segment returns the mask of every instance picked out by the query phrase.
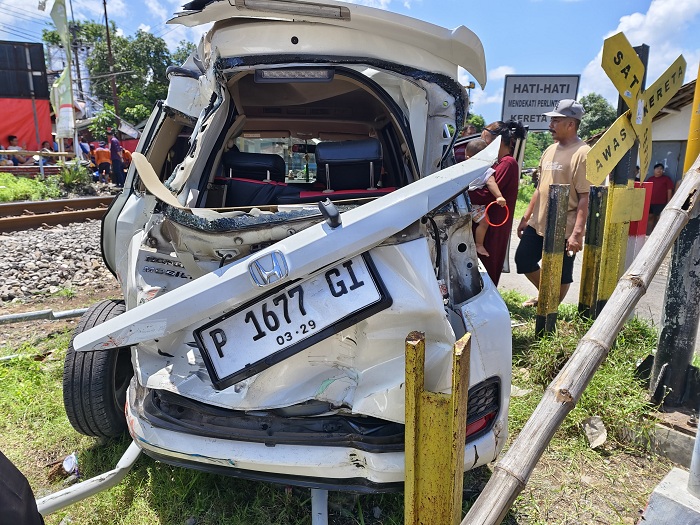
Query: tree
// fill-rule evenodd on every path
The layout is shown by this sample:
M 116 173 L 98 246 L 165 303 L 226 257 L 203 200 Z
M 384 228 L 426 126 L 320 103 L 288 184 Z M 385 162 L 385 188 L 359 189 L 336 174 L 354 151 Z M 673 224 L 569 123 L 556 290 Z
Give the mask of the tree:
M 467 124 L 472 124 L 478 129 L 476 130 L 480 131 L 486 126 L 485 120 L 482 116 L 478 114 L 470 113 L 467 118 L 465 124 L 465 128 Z
M 112 36 L 112 50 L 120 108 L 128 108 L 141 104 L 152 109 L 156 101 L 166 97 L 168 85 L 166 70 L 172 60 L 164 40 L 139 29 L 134 37 Z M 87 64 L 92 76 L 109 73 L 109 66 L 106 41 L 96 42 L 92 55 L 88 59 Z M 111 86 L 108 77 L 104 81 L 93 85 L 95 93 L 101 100 L 111 100 Z
M 531 132 L 528 133 L 524 156 L 523 166 L 527 168 L 534 168 L 538 167 L 541 156 L 546 148 L 554 142 L 549 132 Z
M 69 24 L 74 40 L 79 40 L 85 43 L 93 44 L 106 38 L 105 28 L 103 24 L 92 21 L 79 21 L 74 23 L 72 22 Z M 61 41 L 58 33 L 54 25 L 50 25 L 51 29 L 42 29 L 42 40 L 50 45 L 61 46 Z M 110 30 L 115 34 L 117 30 L 115 23 L 111 21 Z
M 147 107 L 142 104 L 137 104 L 136 106 L 130 107 L 125 108 L 124 112 L 124 117 L 128 122 L 136 124 L 148 118 L 152 111 L 152 107 Z
M 89 126 L 90 133 L 98 140 L 105 141 L 106 139 L 106 131 L 108 128 L 117 129 L 118 125 L 118 121 L 114 113 L 114 107 L 105 102 L 103 110 L 98 113 Z
M 193 43 L 185 40 L 181 40 L 178 45 L 175 51 L 172 55 L 172 63 L 175 65 L 182 65 L 187 59 L 198 47 Z
M 134 36 L 122 36 L 118 34 L 116 26 L 112 20 L 110 24 L 110 33 L 117 93 L 121 113 L 129 120 L 139 121 L 144 118 L 135 118 L 151 111 L 157 100 L 167 97 L 168 81 L 166 75 L 166 68 L 174 62 L 164 40 L 140 29 Z M 72 31 L 74 39 L 78 39 L 90 46 L 91 51 L 86 63 L 91 79 L 91 92 L 103 102 L 112 100 L 111 79 L 107 48 L 105 25 L 92 21 L 74 23 Z M 60 39 L 54 27 L 42 31 L 42 39 L 50 45 L 60 45 Z M 182 53 L 190 49 L 186 41 L 181 41 L 176 53 Z
M 614 122 L 617 117 L 617 112 L 605 98 L 595 93 L 591 93 L 578 100 L 583 105 L 585 112 L 579 130 L 579 134 L 584 140 L 606 129 Z

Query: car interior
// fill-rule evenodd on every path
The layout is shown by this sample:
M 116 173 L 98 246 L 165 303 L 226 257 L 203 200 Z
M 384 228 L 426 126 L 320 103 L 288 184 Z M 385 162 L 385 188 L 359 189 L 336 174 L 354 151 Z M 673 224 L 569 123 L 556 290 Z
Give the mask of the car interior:
M 376 82 L 352 69 L 337 67 L 318 71 L 330 72 L 331 80 L 303 81 L 297 78 L 261 82 L 259 72 L 232 75 L 226 84 L 231 101 L 227 108 L 229 115 L 217 141 L 223 143 L 210 151 L 206 170 L 202 170 L 201 191 L 195 207 L 214 208 L 260 207 L 314 203 L 327 199 L 334 201 L 365 199 L 382 196 L 418 178 L 411 154 L 410 132 L 396 103 Z M 161 170 L 161 180 L 167 180 L 182 162 L 195 151 L 195 140 L 188 136 L 196 126 L 192 123 L 169 134 L 171 142 Z M 243 127 L 231 133 L 243 121 Z

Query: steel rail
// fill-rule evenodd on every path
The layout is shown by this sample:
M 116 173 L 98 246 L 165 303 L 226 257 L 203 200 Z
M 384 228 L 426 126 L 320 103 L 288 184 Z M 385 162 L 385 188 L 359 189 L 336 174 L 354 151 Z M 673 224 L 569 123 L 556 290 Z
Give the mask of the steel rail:
M 43 225 L 53 226 L 58 225 L 66 225 L 76 222 L 83 222 L 89 219 L 101 219 L 104 215 L 109 204 L 112 200 L 113 196 L 95 197 L 55 200 L 51 201 L 29 201 L 0 204 L 0 233 L 19 231 L 39 227 Z
M 31 214 L 50 213 L 65 211 L 80 210 L 91 208 L 95 208 L 109 205 L 114 197 L 110 196 L 87 197 L 70 199 L 47 200 L 43 201 L 21 201 L 5 203 L 0 204 L 0 217 L 7 217 Z

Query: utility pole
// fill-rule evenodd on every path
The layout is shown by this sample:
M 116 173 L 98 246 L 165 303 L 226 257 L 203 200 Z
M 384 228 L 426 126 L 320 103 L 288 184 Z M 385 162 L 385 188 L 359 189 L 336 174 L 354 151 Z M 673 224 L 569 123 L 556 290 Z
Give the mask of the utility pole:
M 78 38 L 77 32 L 79 27 L 73 22 L 70 26 L 71 40 L 71 45 L 74 51 L 76 69 L 77 77 L 77 81 L 80 94 L 80 99 L 85 100 L 80 68 L 79 53 L 82 42 Z
M 28 78 L 28 82 L 30 90 L 34 120 L 35 136 L 37 144 L 37 149 L 41 148 L 41 142 L 39 130 L 35 96 L 33 76 L 34 75 L 32 62 L 28 43 L 24 44 L 25 52 L 25 58 L 27 66 Z M 40 156 L 39 167 L 42 178 L 44 177 L 44 158 Z
M 119 113 L 118 100 L 116 88 L 116 83 L 114 71 L 114 64 L 112 52 L 107 10 L 107 5 L 106 0 L 103 0 L 106 30 L 106 34 L 108 53 L 108 60 L 111 77 L 110 79 L 114 109 L 114 112 L 119 120 Z
M 78 28 L 75 23 L 72 4 L 72 0 L 70 0 L 71 18 L 72 22 L 69 26 L 69 30 L 71 37 L 71 46 L 74 50 L 77 77 L 80 99 L 85 100 L 83 88 L 82 83 L 80 66 L 79 57 L 79 45 L 80 43 L 77 38 L 77 32 Z

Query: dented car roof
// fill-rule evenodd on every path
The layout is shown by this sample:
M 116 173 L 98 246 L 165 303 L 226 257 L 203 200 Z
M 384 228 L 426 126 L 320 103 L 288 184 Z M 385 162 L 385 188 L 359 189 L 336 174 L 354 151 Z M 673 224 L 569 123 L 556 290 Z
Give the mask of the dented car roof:
M 464 67 L 483 88 L 486 83 L 486 66 L 483 46 L 479 38 L 470 30 L 462 25 L 450 30 L 439 26 L 385 10 L 330 0 L 321 3 L 304 0 L 195 0 L 184 5 L 182 10 L 167 23 L 191 26 L 214 22 L 223 30 L 253 22 L 273 24 L 278 28 L 280 23 L 311 23 L 316 25 L 342 28 L 366 34 L 351 39 L 356 44 L 361 44 L 367 36 L 376 41 L 394 42 L 401 45 L 401 52 L 395 52 L 396 47 L 389 45 L 380 45 L 365 49 L 366 56 L 412 65 L 417 60 L 424 63 L 434 63 L 440 72 L 457 77 L 457 66 Z M 302 53 L 327 53 L 326 49 L 308 48 L 301 37 L 290 48 L 289 52 Z M 265 46 L 248 49 L 251 54 L 263 54 L 270 51 Z M 280 42 L 270 42 L 270 49 L 280 50 Z M 345 54 L 356 54 L 354 45 L 348 47 Z

